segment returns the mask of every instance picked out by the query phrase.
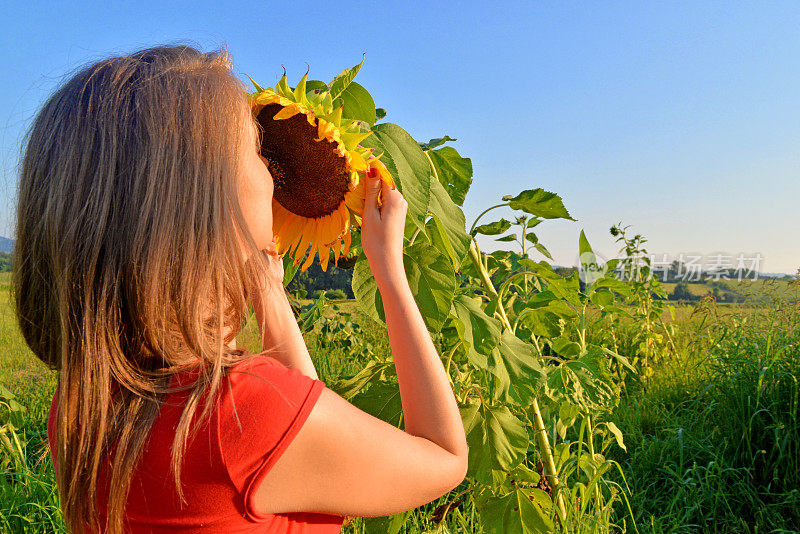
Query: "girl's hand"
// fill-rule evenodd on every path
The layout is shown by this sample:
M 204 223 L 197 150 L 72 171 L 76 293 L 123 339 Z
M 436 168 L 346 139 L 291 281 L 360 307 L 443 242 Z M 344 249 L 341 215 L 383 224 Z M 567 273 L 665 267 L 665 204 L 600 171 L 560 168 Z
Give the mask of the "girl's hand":
M 365 205 L 362 218 L 361 245 L 377 282 L 390 281 L 405 277 L 403 262 L 403 238 L 408 204 L 399 191 L 379 178 L 378 170 L 372 167 L 367 174 Z M 379 208 L 377 201 L 378 192 L 381 192 L 382 204 Z
M 268 261 L 269 269 L 268 276 L 273 283 L 278 287 L 283 288 L 284 270 L 282 258 L 278 254 L 276 246 L 276 240 L 274 236 L 272 242 L 264 251 Z
M 262 250 L 267 266 L 267 271 L 254 273 L 249 289 L 251 301 L 255 302 L 254 297 L 259 298 L 266 294 L 268 288 L 272 288 L 271 293 L 277 290 L 282 295 L 284 294 L 283 287 L 284 270 L 282 258 L 278 255 L 274 236 L 272 243 Z

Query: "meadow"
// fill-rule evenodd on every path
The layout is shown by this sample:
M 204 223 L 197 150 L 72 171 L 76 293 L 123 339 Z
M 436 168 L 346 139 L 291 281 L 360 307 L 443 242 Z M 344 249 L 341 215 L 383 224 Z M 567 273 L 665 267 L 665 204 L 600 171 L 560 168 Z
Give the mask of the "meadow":
M 555 521 L 555 531 L 683 533 L 694 532 L 800 532 L 800 424 L 797 419 L 800 369 L 800 307 L 796 298 L 796 282 L 771 295 L 761 292 L 758 304 L 721 306 L 708 299 L 696 305 L 663 311 L 672 343 L 657 344 L 646 365 L 642 359 L 632 366 L 640 372 L 614 376 L 621 386 L 617 402 L 605 419 L 614 421 L 621 437 L 597 433 L 594 455 L 609 463 L 604 476 L 578 480 L 573 471 L 590 469 L 588 464 L 571 465 L 564 449 L 584 428 L 565 427 L 558 406 L 542 406 L 547 429 L 557 454 L 556 465 L 568 488 L 566 504 L 581 520 Z M 46 418 L 57 377 L 34 357 L 20 337 L 8 298 L 8 272 L 0 275 L 0 394 L 2 406 L 0 413 L 0 532 L 63 532 L 51 460 L 46 447 Z M 362 313 L 355 301 L 327 301 L 324 297 L 319 301 L 303 301 L 300 320 L 321 380 L 346 395 L 351 378 L 364 369 L 366 360 L 390 361 L 390 351 L 384 326 Z M 469 490 L 475 483 L 468 477 L 459 488 L 424 507 L 388 518 L 355 518 L 342 529 L 345 533 L 383 532 L 500 532 L 499 527 L 481 519 L 484 503 Z M 631 356 L 640 350 L 641 323 L 617 319 L 612 330 L 597 322 L 586 334 L 597 344 L 614 343 L 618 351 Z M 252 316 L 237 340 L 254 352 L 259 350 L 258 329 Z M 524 524 L 517 532 L 537 532 L 537 526 Z M 537 487 L 547 491 L 542 477 Z

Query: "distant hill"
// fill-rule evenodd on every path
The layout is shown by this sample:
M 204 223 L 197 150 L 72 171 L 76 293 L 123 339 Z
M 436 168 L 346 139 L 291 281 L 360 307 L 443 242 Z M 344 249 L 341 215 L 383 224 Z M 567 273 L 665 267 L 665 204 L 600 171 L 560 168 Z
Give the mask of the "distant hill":
M 0 252 L 10 253 L 13 251 L 15 240 L 8 238 L 0 236 Z

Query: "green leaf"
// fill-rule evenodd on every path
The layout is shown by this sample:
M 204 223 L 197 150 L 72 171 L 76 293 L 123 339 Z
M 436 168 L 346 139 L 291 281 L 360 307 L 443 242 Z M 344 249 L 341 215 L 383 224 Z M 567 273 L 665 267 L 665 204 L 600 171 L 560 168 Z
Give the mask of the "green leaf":
M 310 93 L 321 92 L 329 90 L 327 84 L 319 80 L 308 80 L 306 83 L 306 88 L 307 94 Z
M 598 264 L 596 256 L 592 248 L 582 229 L 579 238 L 579 247 L 581 271 L 581 277 L 584 282 L 590 285 L 599 280 L 605 275 L 603 268 Z
M 248 79 L 250 80 L 254 87 L 256 92 L 262 92 L 266 90 L 256 82 L 248 75 Z
M 26 407 L 17 401 L 17 397 L 8 389 L 0 384 L 0 402 L 7 404 L 8 411 L 10 412 L 8 420 L 6 422 L 12 426 L 17 427 L 21 427 L 23 424 L 23 413 L 26 412 Z M 2 429 L 2 425 L 0 425 L 0 429 Z
M 573 358 L 579 356 L 581 351 L 581 346 L 577 343 L 562 337 L 550 341 L 551 348 L 558 354 L 566 358 Z
M 374 100 L 368 91 L 362 86 L 356 82 L 351 82 L 346 88 L 334 101 L 334 107 L 343 106 L 342 117 L 346 119 L 364 121 L 370 125 L 374 125 L 376 120 L 376 112 Z
M 472 232 L 472 235 L 482 234 L 485 235 L 498 235 L 507 231 L 511 226 L 511 222 L 501 217 L 501 220 L 490 223 L 477 226 Z
M 530 214 L 546 219 L 555 219 L 559 218 L 571 220 L 575 220 L 569 214 L 564 206 L 561 198 L 557 194 L 538 188 L 533 190 L 527 190 L 522 192 L 515 197 L 508 195 L 501 198 L 505 201 L 509 201 L 509 206 L 513 209 L 518 209 Z
M 572 427 L 580 413 L 580 409 L 569 402 L 565 401 L 560 404 L 558 412 L 558 417 L 556 423 L 556 429 L 562 440 L 566 440 L 566 432 L 568 428 Z
M 445 147 L 438 150 L 428 150 L 427 153 L 436 171 L 436 175 L 438 179 L 445 188 L 448 194 L 457 205 L 463 206 L 466 195 L 472 183 L 473 169 L 472 164 L 470 159 L 461 157 L 459 153 L 452 147 Z
M 373 128 L 373 134 L 361 142 L 364 147 L 380 149 L 382 153 L 381 160 L 387 168 L 408 204 L 407 216 L 416 226 L 419 230 L 424 232 L 431 195 L 431 167 L 428 159 L 415 140 L 403 128 L 391 123 L 382 123 Z
M 356 375 L 346 378 L 340 378 L 329 387 L 344 398 L 349 401 L 357 394 L 361 392 L 370 382 L 379 380 L 387 374 L 396 376 L 396 372 L 393 362 L 380 362 L 376 360 L 370 360 Z
M 537 250 L 549 259 L 553 260 L 552 256 L 551 255 L 544 245 L 540 243 L 537 243 L 534 245 Z
M 293 260 L 287 253 L 282 259 L 284 270 L 283 286 L 287 287 L 297 273 L 301 266 L 300 262 L 296 265 L 293 264 Z
M 441 328 L 449 313 L 456 285 L 454 269 L 448 258 L 435 248 L 423 242 L 416 242 L 404 250 L 404 266 L 410 288 L 426 325 L 431 332 L 438 332 Z
M 366 534 L 398 534 L 413 510 L 408 510 L 390 516 L 372 517 L 362 517 Z
M 322 292 L 312 306 L 311 306 L 300 314 L 300 325 L 299 327 L 302 332 L 310 332 L 316 323 L 321 317 L 328 305 L 328 301 L 325 295 L 325 292 Z
M 593 410 L 604 410 L 615 398 L 615 385 L 607 366 L 606 355 L 602 350 L 589 345 L 586 353 L 577 359 L 565 362 L 555 368 L 550 372 L 548 380 L 548 396 L 555 399 L 565 399 L 584 409 Z
M 358 307 L 365 315 L 380 323 L 385 323 L 385 318 L 383 305 L 381 296 L 365 255 L 362 251 L 359 255 L 357 260 L 354 266 L 351 285 Z
M 515 234 L 511 234 L 495 239 L 497 241 L 507 242 L 514 241 L 517 239 Z
M 359 394 L 353 398 L 352 403 L 360 409 L 378 418 L 399 428 L 402 421 L 403 416 L 400 392 L 398 384 L 393 381 L 372 381 L 367 391 Z
M 442 521 L 435 526 L 432 530 L 426 530 L 420 534 L 452 534 L 451 530 L 448 527 L 445 521 Z
M 546 290 L 535 294 L 530 298 L 526 304 L 526 308 L 540 308 L 546 306 L 551 302 L 558 299 L 553 292 L 548 290 Z
M 624 296 L 631 296 L 632 292 L 631 286 L 626 282 L 616 279 L 610 273 L 595 283 L 594 287 L 596 290 L 600 288 L 607 288 Z
M 284 67 L 284 72 L 282 76 L 276 84 L 275 89 L 276 93 L 287 98 L 293 98 L 293 92 L 290 88 L 287 82 L 287 77 L 286 72 Z
M 534 353 L 532 345 L 520 339 L 509 330 L 505 330 L 502 334 L 499 345 L 492 351 L 491 358 L 492 363 L 491 370 L 500 381 L 499 390 L 501 400 L 507 402 L 512 399 L 521 406 L 527 406 L 532 400 L 540 389 L 544 387 L 548 376 Z
M 381 108 L 376 108 L 376 120 L 380 120 L 384 119 L 387 115 L 387 113 L 385 109 Z
M 460 338 L 468 345 L 468 357 L 473 364 L 480 368 L 489 370 L 488 357 L 499 342 L 501 333 L 501 322 L 495 318 L 488 316 L 475 300 L 465 295 L 457 295 L 453 301 L 453 311 L 455 315 L 455 324 Z
M 429 150 L 434 149 L 445 144 L 446 142 L 457 141 L 457 139 L 446 135 L 444 137 L 432 139 L 426 143 L 420 143 L 420 147 L 424 150 Z
M 577 272 L 573 272 L 569 277 L 563 277 L 554 271 L 552 266 L 545 261 L 535 262 L 527 258 L 519 259 L 519 264 L 524 266 L 534 273 L 544 281 L 548 289 L 558 296 L 559 298 L 576 306 L 581 306 L 579 295 L 579 288 Z
M 602 309 L 613 304 L 614 297 L 613 296 L 613 292 L 604 288 L 599 289 L 601 290 L 594 291 L 590 297 L 590 301 L 595 305 Z
M 515 417 L 507 406 L 490 406 L 480 401 L 473 401 L 459 408 L 468 443 L 469 454 L 467 475 L 484 484 L 493 484 L 492 470 L 510 470 L 524 460 L 528 445 L 528 434 L 522 421 Z
M 564 330 L 565 324 L 564 320 L 557 315 L 544 309 L 531 312 L 527 312 L 521 316 L 520 323 L 538 337 L 553 338 L 560 336 Z
M 486 534 L 517 534 L 550 533 L 554 532 L 554 522 L 550 519 L 552 503 L 548 495 L 538 488 L 527 489 L 516 486 L 512 491 L 504 495 L 496 496 L 489 492 L 482 493 L 476 500 L 476 507 L 480 515 L 483 528 Z
M 438 332 L 442 327 L 450 311 L 456 284 L 453 267 L 449 259 L 437 249 L 422 241 L 418 241 L 404 250 L 404 267 L 409 286 L 428 329 L 433 333 Z M 359 308 L 364 314 L 381 323 L 385 323 L 385 315 L 381 296 L 367 259 L 362 253 L 354 266 L 352 284 L 352 288 Z
M 593 250 L 586 237 L 583 229 L 581 232 L 579 238 L 579 252 L 582 259 L 584 255 L 587 255 L 587 260 L 589 255 L 591 255 L 590 259 L 594 262 L 596 262 L 596 259 L 594 255 Z
M 452 200 L 442 186 L 435 178 L 431 177 L 430 189 L 431 193 L 428 211 L 432 216 L 439 234 L 444 250 L 449 256 L 453 264 L 454 270 L 458 270 L 469 250 L 470 236 L 466 233 L 464 213 Z
M 329 85 L 331 96 L 334 99 L 338 98 L 349 86 L 353 81 L 353 80 L 360 70 L 365 60 L 365 55 L 363 55 L 360 63 L 353 67 L 342 71 L 342 72 L 333 79 Z
M 619 447 L 626 451 L 627 449 L 623 441 L 623 437 L 622 433 L 615 423 L 611 422 L 606 422 L 605 424 L 609 430 L 614 436 L 617 443 Z
M 294 99 L 295 101 L 300 103 L 305 104 L 304 99 L 306 99 L 306 84 L 307 82 L 308 70 L 301 79 L 297 86 L 293 89 Z

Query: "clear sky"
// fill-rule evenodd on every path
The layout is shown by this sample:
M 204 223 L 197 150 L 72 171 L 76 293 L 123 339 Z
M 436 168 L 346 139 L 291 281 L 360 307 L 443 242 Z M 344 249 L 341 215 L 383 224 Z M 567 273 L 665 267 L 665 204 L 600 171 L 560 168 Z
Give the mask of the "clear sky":
M 291 82 L 298 80 L 310 65 L 310 77 L 327 80 L 367 55 L 358 79 L 388 113 L 387 120 L 401 125 L 420 141 L 446 134 L 459 139 L 453 146 L 474 162 L 474 182 L 463 208 L 469 224 L 480 211 L 506 195 L 538 186 L 559 193 L 576 221 L 544 221 L 537 232 L 560 265 L 575 265 L 579 230 L 584 229 L 595 249 L 608 259 L 618 253 L 608 227 L 620 221 L 647 237 L 650 253 L 702 256 L 705 263 L 716 254 L 761 256 L 760 271 L 794 273 L 800 265 L 800 213 L 800 4 L 791 2 L 738 3 L 730 2 L 394 2 L 180 2 L 164 1 L 55 3 L 35 0 L 5 3 L 0 38 L 3 71 L 0 77 L 0 163 L 4 172 L 0 193 L 0 234 L 11 237 L 17 164 L 21 139 L 37 108 L 67 74 L 82 64 L 149 45 L 187 40 L 207 51 L 225 44 L 232 53 L 237 74 L 272 86 L 285 65 Z

